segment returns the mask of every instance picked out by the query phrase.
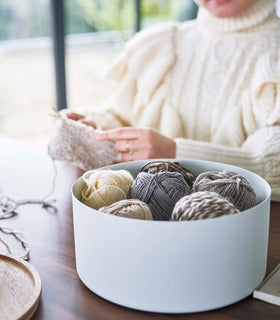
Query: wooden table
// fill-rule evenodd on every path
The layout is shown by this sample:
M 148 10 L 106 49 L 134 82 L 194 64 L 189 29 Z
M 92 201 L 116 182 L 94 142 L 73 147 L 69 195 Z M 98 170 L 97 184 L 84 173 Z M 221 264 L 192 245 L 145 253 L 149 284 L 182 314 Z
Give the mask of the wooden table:
M 57 183 L 53 197 L 57 199 L 56 203 L 58 210 L 57 214 L 50 213 L 38 205 L 27 205 L 20 207 L 17 211 L 18 215 L 6 220 L 0 220 L 0 225 L 5 225 L 22 232 L 31 248 L 31 258 L 29 262 L 36 268 L 42 278 L 42 297 L 38 308 L 32 319 L 64 319 L 68 320 L 77 319 L 102 319 L 106 320 L 115 319 L 129 320 L 162 319 L 198 319 L 202 320 L 233 319 L 263 319 L 267 320 L 280 319 L 280 307 L 257 300 L 251 297 L 228 307 L 204 313 L 174 315 L 150 313 L 132 310 L 109 302 L 94 294 L 80 281 L 75 268 L 75 259 L 71 196 L 71 185 L 81 173 L 72 167 L 59 163 L 58 168 Z M 54 173 L 52 163 L 47 154 L 46 147 L 37 146 L 0 136 L 0 194 L 4 193 L 17 199 L 28 198 L 40 198 L 50 190 Z M 271 214 L 267 273 L 271 271 L 280 261 L 280 203 L 272 203 Z M 18 243 L 13 242 L 12 246 L 15 253 L 21 253 L 21 248 Z

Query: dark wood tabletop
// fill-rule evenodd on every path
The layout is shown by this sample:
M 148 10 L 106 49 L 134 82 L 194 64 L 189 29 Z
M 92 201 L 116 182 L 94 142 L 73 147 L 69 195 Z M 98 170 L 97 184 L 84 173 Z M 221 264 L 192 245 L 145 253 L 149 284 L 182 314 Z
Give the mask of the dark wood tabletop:
M 216 320 L 223 319 L 227 320 L 240 319 L 280 319 L 280 307 L 257 300 L 251 296 L 237 303 L 227 307 L 208 312 L 189 314 L 179 314 L 175 315 L 143 312 L 130 309 L 108 302 L 92 292 L 80 281 L 75 268 L 75 257 L 71 194 L 71 185 L 81 173 L 73 167 L 64 163 L 57 163 L 58 173 L 54 192 L 49 198 L 56 198 L 57 213 L 47 211 L 39 205 L 25 205 L 17 209 L 17 215 L 9 219 L 0 220 L 0 225 L 4 225 L 22 232 L 31 249 L 29 262 L 37 269 L 42 281 L 42 294 L 39 306 L 31 320 L 44 319 L 65 319 L 69 320 L 76 319 L 124 320 L 151 319 L 179 319 Z M 47 154 L 47 146 L 39 146 L 0 136 L 0 195 L 5 194 L 16 199 L 31 198 L 39 199 L 50 191 L 54 174 L 53 164 Z M 280 203 L 271 203 L 270 231 L 267 272 L 268 273 L 280 263 Z M 20 254 L 22 249 L 18 243 L 12 242 L 12 249 L 16 254 Z M 6 236 L 6 241 L 11 241 Z

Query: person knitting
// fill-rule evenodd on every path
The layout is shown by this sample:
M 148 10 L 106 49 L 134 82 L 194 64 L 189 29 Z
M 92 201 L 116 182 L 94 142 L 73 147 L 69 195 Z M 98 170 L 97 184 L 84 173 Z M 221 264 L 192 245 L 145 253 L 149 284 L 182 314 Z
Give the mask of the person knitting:
M 272 200 L 280 200 L 280 23 L 276 13 L 274 0 L 194 0 L 200 7 L 198 19 L 181 23 L 171 22 L 147 28 L 135 35 L 127 44 L 122 52 L 107 73 L 107 77 L 116 83 L 116 90 L 105 109 L 80 114 L 68 111 L 66 117 L 92 126 L 99 125 L 105 130 L 96 135 L 96 139 L 113 141 L 115 150 L 120 153 L 122 161 L 157 158 L 199 159 L 222 162 L 242 167 L 258 174 L 266 179 L 272 188 Z

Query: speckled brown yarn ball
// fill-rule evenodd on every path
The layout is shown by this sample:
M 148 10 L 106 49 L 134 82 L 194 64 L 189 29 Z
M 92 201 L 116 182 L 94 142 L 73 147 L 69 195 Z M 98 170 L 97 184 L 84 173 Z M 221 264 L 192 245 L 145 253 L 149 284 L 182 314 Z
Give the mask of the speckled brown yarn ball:
M 245 177 L 242 176 L 235 172 L 227 170 L 222 171 L 224 172 L 205 172 L 200 174 L 196 179 L 193 185 L 193 192 L 202 191 L 208 191 L 215 192 L 219 194 L 226 199 L 231 202 L 241 211 L 251 208 L 257 204 L 256 195 L 253 188 Z
M 106 206 L 99 209 L 101 212 L 118 216 L 136 219 L 147 220 L 153 220 L 152 214 L 148 205 L 145 203 L 137 199 L 129 199 L 127 200 L 122 200 L 114 203 L 109 206 Z
M 153 174 L 157 173 L 158 172 L 165 172 L 163 171 L 176 172 L 181 173 L 185 179 L 188 185 L 192 188 L 193 183 L 195 180 L 195 175 L 188 169 L 180 165 L 179 162 L 173 161 L 165 161 L 155 160 L 157 161 L 152 161 L 148 162 L 142 167 L 141 171 L 143 172 L 147 172 Z
M 202 191 L 193 193 L 182 198 L 177 202 L 174 208 L 171 216 L 171 220 L 174 221 L 195 220 L 213 218 L 233 214 L 240 211 L 230 202 L 218 194 L 213 192 Z

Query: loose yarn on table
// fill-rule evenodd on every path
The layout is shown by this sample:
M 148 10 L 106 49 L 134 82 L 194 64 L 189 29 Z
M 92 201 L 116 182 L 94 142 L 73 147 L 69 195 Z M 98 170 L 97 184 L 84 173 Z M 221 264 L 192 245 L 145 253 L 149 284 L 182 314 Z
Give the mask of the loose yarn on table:
M 169 220 L 173 209 L 177 201 L 184 196 L 190 193 L 191 191 L 190 187 L 186 182 L 182 174 L 175 172 L 170 172 L 167 171 L 163 172 L 158 172 L 154 174 L 144 172 L 140 172 L 137 176 L 134 182 L 131 187 L 131 198 L 139 199 L 149 205 L 153 216 L 153 220 Z
M 154 173 L 159 172 L 169 171 L 170 172 L 176 172 L 181 173 L 184 177 L 187 183 L 191 188 L 195 179 L 195 175 L 188 169 L 180 165 L 179 162 L 173 161 L 167 161 L 155 160 L 157 161 L 152 161 L 148 162 L 142 167 L 140 171 L 142 172 L 146 172 L 154 174 Z
M 52 199 L 46 200 L 54 191 L 55 187 L 55 183 L 57 175 L 57 170 L 54 164 L 55 173 L 53 178 L 52 187 L 49 193 L 44 196 L 44 197 L 36 199 L 23 199 L 17 200 L 6 195 L 0 195 L 0 220 L 5 219 L 11 218 L 17 214 L 16 210 L 21 206 L 30 204 L 31 205 L 35 204 L 39 204 L 45 209 L 49 212 L 56 214 L 58 210 L 54 203 L 57 199 Z M 18 257 L 25 260 L 29 260 L 30 256 L 30 249 L 22 234 L 21 233 L 10 228 L 5 226 L 0 226 L 0 231 L 6 234 L 10 234 L 14 236 L 17 240 L 21 242 L 21 244 L 25 251 L 25 253 Z M 6 242 L 0 237 L 0 242 L 4 245 L 7 250 L 9 254 L 12 254 L 10 248 Z
M 95 209 L 98 209 L 105 206 L 108 206 L 115 202 L 128 198 L 129 194 L 130 188 L 134 180 L 133 176 L 126 170 L 92 170 L 84 173 L 83 175 L 83 179 L 86 185 L 82 190 L 81 193 L 82 202 L 87 205 Z
M 236 213 L 240 211 L 230 202 L 215 192 L 203 191 L 199 191 L 201 192 L 196 192 L 189 195 L 185 196 L 178 201 L 175 206 L 172 213 L 170 220 L 174 221 L 193 220 L 213 218 Z
M 112 204 L 109 206 L 103 207 L 98 210 L 101 211 L 101 212 L 118 216 L 136 219 L 149 220 L 153 220 L 152 214 L 148 205 L 145 203 L 137 199 L 129 199 L 127 200 L 121 200 Z
M 20 256 L 18 257 L 25 260 L 29 260 L 30 256 L 30 249 L 21 232 L 15 231 L 10 228 L 6 226 L 2 226 L 1 224 L 0 228 L 0 232 L 1 231 L 6 234 L 10 234 L 13 235 L 16 240 L 19 241 L 24 249 L 24 253 Z M 0 242 L 4 245 L 6 249 L 9 254 L 12 254 L 11 250 L 8 244 L 0 237 Z
M 196 179 L 193 185 L 193 192 L 202 191 L 211 191 L 215 192 L 219 194 L 223 197 L 231 202 L 241 211 L 248 209 L 256 205 L 256 195 L 253 188 L 250 184 L 246 178 L 232 171 L 226 170 L 222 172 L 205 172 L 200 174 Z

